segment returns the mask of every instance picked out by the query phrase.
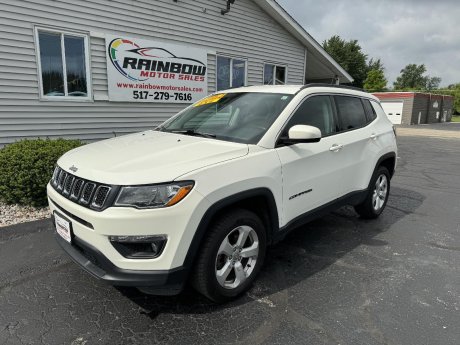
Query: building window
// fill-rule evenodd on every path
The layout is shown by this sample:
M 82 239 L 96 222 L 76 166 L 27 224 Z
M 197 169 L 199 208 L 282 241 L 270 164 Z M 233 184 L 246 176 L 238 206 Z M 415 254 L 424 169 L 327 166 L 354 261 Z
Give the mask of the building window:
M 42 98 L 47 99 L 61 99 L 89 100 L 91 96 L 89 81 L 88 54 L 88 40 L 87 35 L 43 29 L 37 29 L 36 32 L 40 85 L 40 90 Z
M 287 75 L 286 71 L 286 67 L 284 66 L 269 64 L 265 64 L 264 67 L 264 85 L 282 85 L 286 84 L 286 79 Z
M 247 65 L 245 60 L 220 56 L 217 56 L 217 90 L 222 90 L 230 88 L 234 88 L 244 86 L 246 85 L 246 67 Z
M 282 66 L 270 64 L 265 64 L 264 67 L 264 85 L 282 85 L 286 84 L 286 77 L 287 75 L 285 66 Z

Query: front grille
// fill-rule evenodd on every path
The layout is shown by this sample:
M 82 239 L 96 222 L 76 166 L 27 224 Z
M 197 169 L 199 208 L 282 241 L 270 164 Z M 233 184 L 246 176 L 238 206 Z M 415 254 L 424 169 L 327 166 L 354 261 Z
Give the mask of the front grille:
M 110 186 L 79 178 L 65 171 L 59 167 L 56 167 L 50 182 L 52 187 L 63 196 L 68 199 L 85 207 L 100 211 L 110 206 L 110 204 L 116 192 L 114 186 Z

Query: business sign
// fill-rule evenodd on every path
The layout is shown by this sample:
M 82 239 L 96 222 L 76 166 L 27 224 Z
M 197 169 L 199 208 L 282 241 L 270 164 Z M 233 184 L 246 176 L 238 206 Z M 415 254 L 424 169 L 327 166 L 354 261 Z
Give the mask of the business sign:
M 107 35 L 106 40 L 108 87 L 109 101 L 130 102 L 188 103 L 193 103 L 207 95 L 207 54 L 206 50 L 166 43 L 147 40 Z

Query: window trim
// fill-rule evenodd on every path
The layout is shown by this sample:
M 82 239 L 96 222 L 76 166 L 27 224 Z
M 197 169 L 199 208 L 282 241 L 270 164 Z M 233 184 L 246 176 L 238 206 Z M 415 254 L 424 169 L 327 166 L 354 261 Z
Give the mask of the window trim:
M 275 83 L 276 69 L 277 67 L 281 67 L 285 68 L 285 77 L 284 84 L 280 84 L 283 85 L 287 85 L 288 73 L 288 66 L 287 64 L 275 63 L 267 61 L 263 63 L 262 78 L 262 85 L 278 85 L 276 84 Z M 266 65 L 271 65 L 274 67 L 273 74 L 273 82 L 270 84 L 265 84 L 265 69 Z
M 319 92 L 317 93 L 312 93 L 307 95 L 299 101 L 297 105 L 283 124 L 280 129 L 276 136 L 275 144 L 274 148 L 284 147 L 286 145 L 281 145 L 279 142 L 282 133 L 292 117 L 301 105 L 309 98 L 315 96 L 330 96 L 333 107 L 334 117 L 340 129 L 338 132 L 333 133 L 326 136 L 322 136 L 321 139 L 325 138 L 330 136 L 337 135 L 351 131 L 364 128 L 368 126 L 379 118 L 379 114 L 372 122 L 366 122 L 365 126 L 350 129 L 346 130 L 343 130 L 342 119 L 339 113 L 337 105 L 335 100 L 335 96 L 345 96 L 357 98 L 362 100 L 365 99 L 371 101 L 371 106 L 374 101 L 378 105 L 380 103 L 372 98 L 368 97 L 347 94 L 345 93 L 331 93 Z
M 334 94 L 326 93 L 314 93 L 308 95 L 301 99 L 295 108 L 291 113 L 287 119 L 283 124 L 276 138 L 275 143 L 275 148 L 283 147 L 286 146 L 280 143 L 281 136 L 286 127 L 291 119 L 304 102 L 310 98 L 317 96 L 324 96 L 329 97 L 331 103 L 334 119 L 336 121 L 336 125 L 342 128 L 338 113 L 336 107 L 334 98 Z M 331 133 L 327 135 L 321 136 L 321 139 L 343 133 L 341 130 L 337 132 Z
M 245 62 L 244 84 L 244 85 L 240 87 L 244 87 L 247 86 L 248 76 L 248 58 L 246 58 L 224 54 L 217 53 L 215 56 L 215 64 L 216 68 L 215 79 L 215 92 L 218 92 L 224 90 L 228 90 L 226 89 L 218 90 L 218 57 L 221 57 L 230 59 L 230 70 L 234 69 L 233 68 L 233 60 L 240 60 Z M 230 76 L 230 85 L 228 89 L 236 88 L 237 87 L 233 87 L 233 73 L 231 73 Z
M 90 48 L 89 44 L 90 36 L 88 32 L 75 31 L 71 31 L 64 29 L 39 26 L 34 26 L 34 32 L 35 48 L 37 68 L 39 89 L 39 101 L 50 101 L 57 102 L 55 101 L 74 102 L 93 102 L 91 71 Z M 64 37 L 65 35 L 77 37 L 82 37 L 84 41 L 85 65 L 86 69 L 87 97 L 78 97 L 66 95 L 62 96 L 48 96 L 44 95 L 42 75 L 42 70 L 39 39 L 39 32 L 45 32 L 59 34 L 61 38 L 61 54 L 63 66 L 63 70 L 64 92 L 67 93 L 67 75 L 65 54 L 64 47 Z
M 362 101 L 363 99 L 367 99 L 370 100 L 370 98 L 367 98 L 355 95 L 343 94 L 332 94 L 333 98 L 334 104 L 336 110 L 337 116 L 339 120 L 340 128 L 341 130 L 336 134 L 344 133 L 364 128 L 366 127 L 374 121 L 369 122 L 368 119 L 367 112 Z M 366 120 L 365 124 L 361 126 L 349 129 L 344 129 L 343 126 L 342 116 L 339 110 L 336 100 L 336 96 L 343 96 L 348 97 L 355 98 L 359 99 L 364 111 L 365 116 Z

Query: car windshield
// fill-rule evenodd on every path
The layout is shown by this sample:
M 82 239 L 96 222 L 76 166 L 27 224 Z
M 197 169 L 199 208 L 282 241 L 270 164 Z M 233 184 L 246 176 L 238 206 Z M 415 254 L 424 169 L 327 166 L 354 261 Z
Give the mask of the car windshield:
M 221 140 L 250 144 L 256 144 L 262 137 L 293 97 L 293 95 L 288 94 L 247 92 L 245 93 L 220 93 L 209 96 L 187 108 L 176 116 L 167 121 L 156 129 L 161 131 L 213 138 Z

